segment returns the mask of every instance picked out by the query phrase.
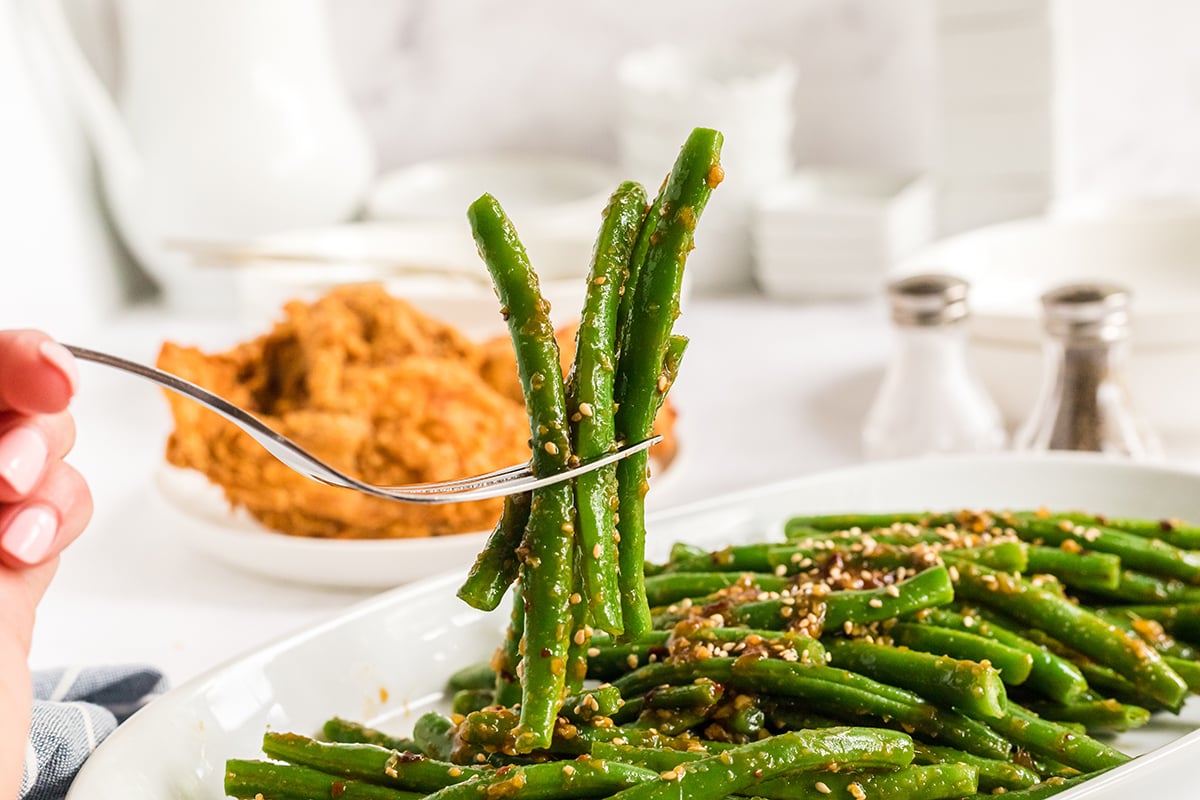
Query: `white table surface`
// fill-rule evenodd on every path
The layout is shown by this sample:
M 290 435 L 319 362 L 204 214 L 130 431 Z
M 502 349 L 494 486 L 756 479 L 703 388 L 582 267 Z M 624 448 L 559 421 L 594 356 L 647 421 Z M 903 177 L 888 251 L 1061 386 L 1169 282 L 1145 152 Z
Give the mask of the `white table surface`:
M 86 533 L 64 556 L 60 572 L 41 606 L 31 658 L 33 668 L 80 664 L 142 663 L 157 666 L 174 686 L 247 651 L 323 619 L 375 592 L 324 589 L 272 581 L 242 572 L 194 552 L 172 534 L 172 512 L 149 500 L 171 422 L 166 402 L 156 387 L 86 363 L 75 408 L 80 438 L 71 460 L 87 476 L 96 498 L 96 516 Z M 858 430 L 888 357 L 889 327 L 881 301 L 827 305 L 789 305 L 754 297 L 693 299 L 678 327 L 693 339 L 673 395 L 680 414 L 680 457 L 649 497 L 651 510 L 671 507 L 723 493 L 860 461 Z M 188 320 L 150 306 L 125 311 L 84 344 L 152 363 L 164 338 L 217 350 L 265 329 L 265 322 Z M 1176 463 L 1198 463 L 1187 454 L 1176 454 Z

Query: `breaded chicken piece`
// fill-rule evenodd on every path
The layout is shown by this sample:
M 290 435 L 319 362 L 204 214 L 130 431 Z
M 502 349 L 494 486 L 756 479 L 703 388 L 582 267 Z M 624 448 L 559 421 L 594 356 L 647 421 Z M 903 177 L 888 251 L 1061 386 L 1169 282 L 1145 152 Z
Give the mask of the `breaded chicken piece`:
M 166 343 L 157 364 L 231 400 L 341 470 L 375 483 L 396 484 L 448 479 L 483 472 L 527 460 L 529 431 L 523 405 L 499 394 L 479 376 L 480 350 L 455 330 L 429 318 L 375 286 L 340 287 L 314 304 L 290 303 L 283 318 L 270 333 L 218 355 Z M 316 483 L 292 472 L 236 428 L 192 401 L 168 395 L 176 425 L 167 445 L 168 462 L 199 470 L 223 489 L 228 499 L 271 528 L 296 535 L 347 538 L 407 537 L 448 534 L 489 528 L 500 514 L 502 500 L 431 507 L 392 502 Z

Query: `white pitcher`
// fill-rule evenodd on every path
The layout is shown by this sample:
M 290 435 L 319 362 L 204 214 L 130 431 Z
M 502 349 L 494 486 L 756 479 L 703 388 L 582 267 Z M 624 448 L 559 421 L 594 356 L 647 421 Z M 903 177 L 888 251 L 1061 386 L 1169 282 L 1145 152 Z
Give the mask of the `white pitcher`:
M 194 268 L 189 258 L 166 245 L 175 240 L 230 239 L 345 220 L 356 213 L 375 171 L 375 156 L 366 133 L 338 79 L 332 57 L 321 0 L 116 0 L 124 69 L 117 102 L 110 97 L 70 35 L 59 0 L 30 0 L 38 10 L 42 31 L 69 78 L 71 92 L 98 156 L 108 205 L 121 234 L 143 267 L 160 283 L 169 303 L 182 308 L 214 310 L 231 305 L 229 271 Z

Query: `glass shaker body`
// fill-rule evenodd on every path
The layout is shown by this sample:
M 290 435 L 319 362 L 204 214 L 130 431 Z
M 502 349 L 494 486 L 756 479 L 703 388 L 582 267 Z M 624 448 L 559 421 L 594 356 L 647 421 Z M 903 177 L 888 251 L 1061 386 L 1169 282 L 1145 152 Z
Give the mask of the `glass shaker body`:
M 1160 441 L 1135 410 L 1123 378 L 1129 351 L 1128 328 L 1128 293 L 1118 287 L 1082 284 L 1062 287 L 1043 296 L 1046 330 L 1042 384 L 1032 411 L 1017 433 L 1014 442 L 1016 449 L 1089 451 L 1134 458 L 1157 458 L 1161 453 Z
M 889 289 L 893 307 L 895 338 L 892 356 L 878 392 L 863 424 L 862 439 L 864 454 L 869 460 L 941 454 L 996 451 L 1004 448 L 1008 439 L 999 411 L 969 366 L 966 328 L 965 283 L 948 276 L 915 276 L 904 281 L 925 280 L 925 286 L 893 284 Z M 916 301 L 910 294 L 920 288 L 924 313 L 910 313 Z

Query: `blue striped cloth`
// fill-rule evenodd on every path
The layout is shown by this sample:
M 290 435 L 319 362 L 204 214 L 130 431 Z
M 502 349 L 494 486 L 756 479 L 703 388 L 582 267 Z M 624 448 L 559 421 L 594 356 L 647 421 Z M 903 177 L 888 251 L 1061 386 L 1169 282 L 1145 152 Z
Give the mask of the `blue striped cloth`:
M 97 668 L 71 668 L 34 672 L 33 677 L 33 709 L 23 775 L 18 800 L 61 800 L 84 762 L 98 744 L 129 716 L 167 688 L 161 672 L 142 666 L 114 666 Z

